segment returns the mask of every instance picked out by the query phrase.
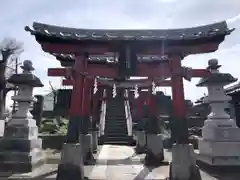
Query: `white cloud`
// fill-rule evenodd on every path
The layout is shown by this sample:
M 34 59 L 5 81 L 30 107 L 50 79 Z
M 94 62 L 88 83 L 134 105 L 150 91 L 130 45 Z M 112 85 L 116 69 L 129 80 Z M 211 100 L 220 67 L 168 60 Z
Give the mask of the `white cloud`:
M 123 0 L 119 1 L 105 0 L 90 0 L 86 1 L 82 0 L 77 1 L 73 0 L 66 1 L 62 0 L 46 0 L 24 1 L 13 0 L 11 1 L 3 0 L 0 9 L 1 14 L 0 21 L 1 26 L 0 33 L 0 39 L 7 37 L 14 37 L 19 41 L 24 42 L 25 50 L 21 57 L 23 59 L 31 59 L 36 67 L 36 75 L 40 77 L 44 83 L 45 87 L 35 91 L 39 93 L 49 89 L 48 81 L 51 80 L 56 87 L 60 86 L 59 79 L 47 77 L 47 68 L 52 67 L 60 66 L 57 60 L 42 51 L 40 46 L 30 34 L 24 31 L 24 26 L 31 25 L 33 21 L 37 21 L 51 24 L 67 26 L 79 28 L 108 28 L 115 29 L 132 28 L 136 29 L 143 28 L 182 28 L 211 23 L 217 21 L 229 19 L 229 24 L 231 28 L 235 27 L 240 28 L 240 22 L 239 18 L 240 8 L 240 0 L 213 0 L 209 1 L 203 0 L 140 0 Z M 220 70 L 227 72 L 231 72 L 235 77 L 240 77 L 240 71 L 238 70 L 240 53 L 239 48 L 240 31 L 238 29 L 226 38 L 225 42 L 220 45 L 220 50 L 214 53 L 199 55 L 188 56 L 183 62 L 184 65 L 192 66 L 194 68 L 204 68 L 207 64 L 207 60 L 213 57 L 218 58 L 220 63 L 224 66 Z M 203 95 L 204 89 L 195 87 L 196 79 L 189 83 L 185 83 L 186 98 L 195 99 Z

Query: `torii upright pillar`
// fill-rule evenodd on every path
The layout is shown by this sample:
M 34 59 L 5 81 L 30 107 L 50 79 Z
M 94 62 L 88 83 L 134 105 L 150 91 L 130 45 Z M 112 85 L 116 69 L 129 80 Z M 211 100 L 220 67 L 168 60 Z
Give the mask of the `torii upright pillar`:
M 82 107 L 83 103 L 84 81 L 86 77 L 79 73 L 84 71 L 86 67 L 86 57 L 83 55 L 78 55 L 76 58 L 75 64 L 71 73 L 72 78 L 74 83 L 73 86 L 71 102 L 70 109 L 70 116 L 67 135 L 66 138 L 66 142 L 63 146 L 63 149 L 61 155 L 61 161 L 58 168 L 57 180 L 64 180 L 68 179 L 75 180 L 83 180 L 84 178 L 83 158 L 82 147 L 82 142 L 79 142 L 81 136 L 86 133 L 85 129 L 87 129 L 88 123 L 85 118 L 83 113 L 83 109 Z
M 82 106 L 81 104 L 82 112 L 82 119 L 80 122 L 80 129 L 79 140 L 82 144 L 82 149 L 84 164 L 86 164 L 91 160 L 93 159 L 92 140 L 93 142 L 92 137 L 91 128 L 92 124 L 90 119 L 91 107 L 91 89 L 93 82 L 92 84 L 92 79 L 85 77 L 84 80 L 83 87 Z
M 181 71 L 182 68 L 181 63 L 181 58 L 176 56 L 177 57 L 172 58 L 171 63 L 171 69 L 174 74 L 171 79 L 172 79 L 172 90 L 173 110 L 172 129 L 173 132 L 176 133 L 176 144 L 173 145 L 172 150 L 172 162 L 170 166 L 170 180 L 201 180 L 201 176 L 198 168 L 196 165 L 196 159 L 194 153 L 193 147 L 188 142 L 188 131 L 186 118 L 186 111 L 184 93 L 183 79 L 183 75 Z

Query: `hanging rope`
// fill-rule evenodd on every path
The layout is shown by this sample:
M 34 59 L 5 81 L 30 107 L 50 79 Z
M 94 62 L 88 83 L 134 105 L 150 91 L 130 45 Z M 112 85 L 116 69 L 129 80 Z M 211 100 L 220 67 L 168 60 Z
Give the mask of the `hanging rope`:
M 136 83 L 134 90 L 134 98 L 137 98 L 139 96 L 138 89 L 138 85 Z
M 154 81 L 152 81 L 152 94 L 155 95 L 156 95 L 156 85 Z
M 96 76 L 94 79 L 94 89 L 93 94 L 96 94 L 98 90 L 98 84 Z
M 113 98 L 115 98 L 117 94 L 116 89 L 116 85 L 114 83 L 113 88 L 113 93 L 112 91 L 113 95 L 112 94 Z

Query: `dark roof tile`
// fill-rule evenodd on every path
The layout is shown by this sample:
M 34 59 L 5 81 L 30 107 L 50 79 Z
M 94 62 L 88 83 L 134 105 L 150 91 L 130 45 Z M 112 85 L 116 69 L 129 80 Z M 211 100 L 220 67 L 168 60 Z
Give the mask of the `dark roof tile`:
M 159 40 L 170 39 L 168 40 L 196 39 L 210 37 L 220 35 L 226 35 L 230 33 L 233 29 L 229 30 L 225 21 L 221 22 L 208 25 L 196 27 L 181 29 L 177 29 L 161 30 L 157 29 L 139 30 L 126 30 L 128 29 L 123 30 L 101 29 L 84 29 L 70 28 L 64 27 L 45 24 L 34 22 L 33 24 L 33 28 L 26 26 L 24 30 L 29 31 L 34 35 L 40 35 L 59 38 L 63 39 L 78 40 Z

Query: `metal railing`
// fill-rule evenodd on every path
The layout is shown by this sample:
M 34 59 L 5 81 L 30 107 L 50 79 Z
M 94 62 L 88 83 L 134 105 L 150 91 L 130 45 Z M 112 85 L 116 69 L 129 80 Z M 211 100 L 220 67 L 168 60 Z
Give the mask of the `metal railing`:
M 107 106 L 106 100 L 103 100 L 101 106 L 100 121 L 99 136 L 100 136 L 104 135 L 105 125 L 106 111 L 106 104 Z M 103 96 L 104 97 L 106 97 L 106 92 L 104 89 Z
M 132 136 L 132 119 L 131 110 L 129 102 L 130 101 L 126 99 L 125 101 L 124 99 L 124 104 L 125 112 L 126 120 L 127 124 L 128 136 Z M 124 96 L 127 98 L 128 98 L 128 90 L 125 90 Z

